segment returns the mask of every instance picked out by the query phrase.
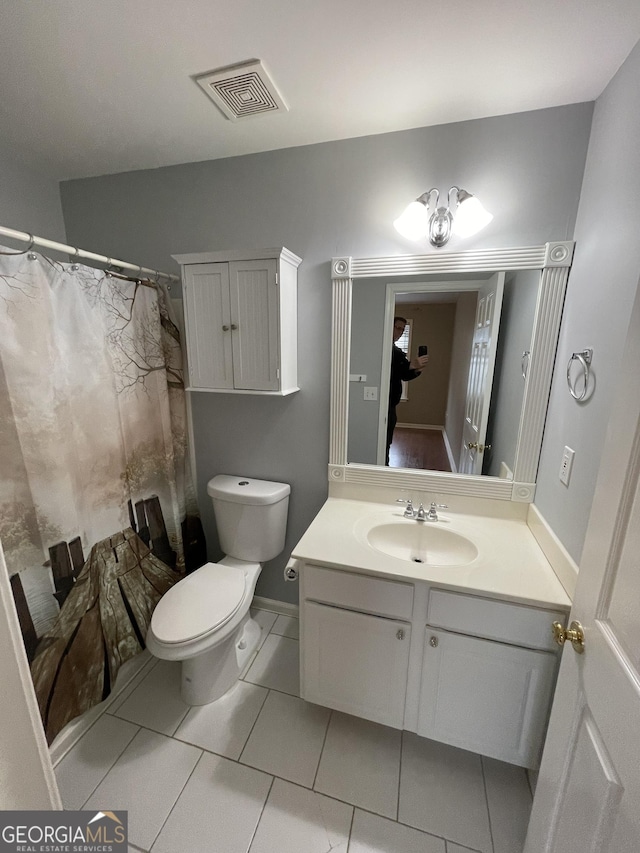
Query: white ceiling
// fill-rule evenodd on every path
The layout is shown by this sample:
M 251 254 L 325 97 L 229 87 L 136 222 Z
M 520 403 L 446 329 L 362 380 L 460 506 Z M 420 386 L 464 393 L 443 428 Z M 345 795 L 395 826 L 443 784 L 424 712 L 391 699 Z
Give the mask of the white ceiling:
M 0 146 L 59 180 L 210 159 L 593 100 L 602 91 L 640 37 L 640 1 L 631 0 L 393 0 L 128 0 L 0 0 Z M 196 75 L 251 58 L 262 59 L 291 111 L 229 122 L 191 78 Z

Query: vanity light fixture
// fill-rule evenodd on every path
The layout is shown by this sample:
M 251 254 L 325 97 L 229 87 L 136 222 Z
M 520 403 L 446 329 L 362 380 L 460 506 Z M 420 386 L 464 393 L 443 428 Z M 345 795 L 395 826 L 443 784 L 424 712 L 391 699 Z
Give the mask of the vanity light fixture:
M 482 205 L 477 198 L 465 190 L 454 186 L 448 190 L 447 207 L 439 206 L 440 193 L 437 188 L 432 188 L 411 202 L 399 218 L 394 221 L 395 228 L 403 236 L 411 240 L 419 240 L 426 236 L 434 247 L 441 247 L 447 243 L 452 234 L 462 237 L 472 236 L 487 225 L 494 218 Z

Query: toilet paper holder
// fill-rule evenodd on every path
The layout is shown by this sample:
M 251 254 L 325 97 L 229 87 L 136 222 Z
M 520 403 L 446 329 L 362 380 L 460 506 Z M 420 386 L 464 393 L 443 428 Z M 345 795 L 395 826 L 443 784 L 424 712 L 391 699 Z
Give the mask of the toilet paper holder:
M 284 580 L 292 582 L 297 580 L 299 575 L 298 564 L 296 560 L 293 559 L 289 560 L 284 569 Z

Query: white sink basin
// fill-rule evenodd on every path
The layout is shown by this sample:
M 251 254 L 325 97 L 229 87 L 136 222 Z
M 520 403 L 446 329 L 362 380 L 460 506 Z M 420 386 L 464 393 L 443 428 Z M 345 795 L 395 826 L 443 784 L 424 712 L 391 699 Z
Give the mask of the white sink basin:
M 459 534 L 440 526 L 435 522 L 397 521 L 374 526 L 369 529 L 366 535 L 367 542 L 375 549 L 390 556 L 416 563 L 422 563 L 432 565 L 457 566 L 467 565 L 474 561 L 478 555 L 478 550 L 472 541 Z

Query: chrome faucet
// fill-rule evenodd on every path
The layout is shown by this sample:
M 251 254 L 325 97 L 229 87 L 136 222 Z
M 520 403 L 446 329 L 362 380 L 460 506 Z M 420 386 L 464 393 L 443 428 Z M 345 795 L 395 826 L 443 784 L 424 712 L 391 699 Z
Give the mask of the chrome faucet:
M 429 517 L 422 503 L 419 504 L 419 508 L 416 510 L 413 505 L 412 499 L 408 498 L 407 500 L 401 499 L 397 499 L 397 503 L 405 503 L 406 507 L 403 516 L 406 518 L 414 519 L 417 521 L 422 522 L 426 521 Z
M 437 504 L 436 502 L 432 502 L 428 513 L 426 517 L 428 521 L 438 521 L 437 508 L 447 508 L 447 505 L 441 504 Z

